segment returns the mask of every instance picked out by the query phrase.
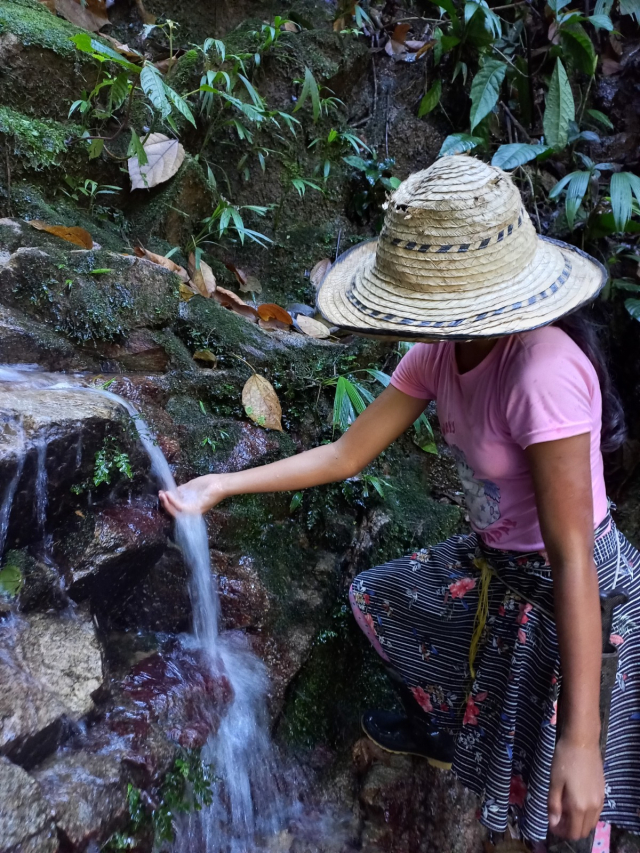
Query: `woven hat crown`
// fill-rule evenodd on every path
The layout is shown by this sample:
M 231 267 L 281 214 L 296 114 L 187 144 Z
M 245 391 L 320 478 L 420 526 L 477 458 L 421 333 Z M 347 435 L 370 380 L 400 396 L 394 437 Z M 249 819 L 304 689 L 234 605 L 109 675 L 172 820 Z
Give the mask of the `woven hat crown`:
M 519 191 L 506 173 L 481 161 L 467 157 L 451 156 L 438 160 L 429 168 L 411 175 L 391 197 L 379 244 L 374 273 L 382 279 L 392 277 L 394 281 L 410 290 L 424 293 L 436 289 L 443 291 L 478 291 L 478 282 L 482 281 L 485 288 L 493 288 L 506 281 L 530 263 L 536 251 L 538 237 L 522 204 Z
M 511 334 L 545 325 L 594 298 L 608 277 L 603 266 L 574 246 L 537 235 L 511 177 L 501 170 L 464 154 L 440 158 L 429 168 L 409 176 L 391 196 L 381 236 L 376 240 L 362 243 L 345 253 L 327 273 L 318 293 L 318 307 L 329 321 L 362 334 L 421 339 L 472 338 Z

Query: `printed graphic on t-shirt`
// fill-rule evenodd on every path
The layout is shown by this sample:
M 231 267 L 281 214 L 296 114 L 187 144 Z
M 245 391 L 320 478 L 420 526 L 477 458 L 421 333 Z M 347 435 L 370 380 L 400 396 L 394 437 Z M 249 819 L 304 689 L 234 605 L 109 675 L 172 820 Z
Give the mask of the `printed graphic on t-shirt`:
M 463 452 L 456 445 L 450 445 L 454 457 L 464 493 L 470 521 L 474 529 L 483 530 L 496 523 L 501 517 L 499 504 L 500 500 L 500 489 L 496 484 L 490 481 L 477 479 L 474 475 L 474 471 L 469 465 Z

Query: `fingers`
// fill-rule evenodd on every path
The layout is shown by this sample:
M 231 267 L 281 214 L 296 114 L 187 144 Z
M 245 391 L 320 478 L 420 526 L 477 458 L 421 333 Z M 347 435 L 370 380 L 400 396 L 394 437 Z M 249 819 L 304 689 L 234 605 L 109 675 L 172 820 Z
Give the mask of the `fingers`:
M 175 518 L 180 513 L 181 509 L 173 494 L 169 492 L 161 491 L 160 490 L 159 495 L 160 502 L 164 510 L 170 515 Z
M 561 825 L 563 817 L 563 795 L 564 785 L 553 782 L 553 776 L 550 789 L 548 803 L 549 827 L 555 834 L 560 835 Z

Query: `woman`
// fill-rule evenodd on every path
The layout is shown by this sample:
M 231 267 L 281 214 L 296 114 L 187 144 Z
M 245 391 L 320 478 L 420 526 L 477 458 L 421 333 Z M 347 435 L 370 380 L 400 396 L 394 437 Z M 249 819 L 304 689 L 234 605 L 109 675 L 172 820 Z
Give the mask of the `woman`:
M 338 441 L 254 470 L 199 478 L 160 498 L 168 512 L 206 511 L 233 494 L 296 490 L 353 477 L 407 429 L 430 401 L 436 399 L 442 433 L 457 463 L 473 532 L 365 572 L 355 579 L 350 595 L 356 619 L 388 666 L 408 712 L 403 716 L 373 710 L 362 717 L 366 733 L 385 749 L 422 755 L 437 766 L 452 767 L 463 783 L 481 797 L 481 821 L 492 830 L 504 831 L 511 810 L 528 840 L 544 840 L 548 830 L 572 840 L 587 837 L 600 818 L 640 833 L 640 602 L 639 555 L 618 532 L 609 514 L 603 477 L 601 438 L 613 446 L 622 429 L 616 401 L 591 339 L 579 335 L 580 321 L 564 316 L 594 299 L 607 278 L 600 264 L 571 246 L 537 236 L 508 175 L 468 156 L 445 157 L 405 181 L 392 196 L 380 240 L 358 246 L 343 256 L 328 273 L 319 292 L 318 307 L 329 321 L 364 336 L 421 341 L 400 361 L 389 386 Z M 599 591 L 625 585 L 631 602 L 618 610 L 612 637 L 621 650 L 604 773 L 599 749 L 601 644 Z M 561 675 L 560 724 L 556 719 Z

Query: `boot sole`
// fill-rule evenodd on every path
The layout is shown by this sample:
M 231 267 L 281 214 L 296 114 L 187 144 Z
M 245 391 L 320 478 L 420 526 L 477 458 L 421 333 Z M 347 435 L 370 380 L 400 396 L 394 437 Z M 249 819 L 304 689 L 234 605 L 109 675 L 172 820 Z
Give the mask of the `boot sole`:
M 419 753 L 406 750 L 395 750 L 391 749 L 377 741 L 366 729 L 361 718 L 361 728 L 369 740 L 384 751 L 391 754 L 406 755 L 410 755 L 421 758 L 427 761 L 429 765 L 441 770 L 452 770 L 452 763 L 438 760 L 425 755 L 423 753 Z

